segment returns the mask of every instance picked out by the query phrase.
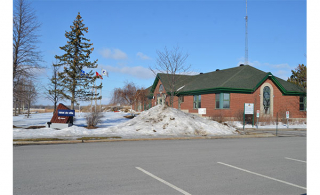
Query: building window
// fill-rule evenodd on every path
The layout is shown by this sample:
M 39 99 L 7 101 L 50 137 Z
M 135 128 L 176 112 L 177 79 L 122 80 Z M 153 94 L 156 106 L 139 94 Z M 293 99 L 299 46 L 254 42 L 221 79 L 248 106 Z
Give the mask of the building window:
M 299 101 L 299 110 L 302 111 L 306 111 L 306 97 L 302 96 L 300 96 Z
M 163 92 L 163 86 L 162 83 L 159 87 L 159 92 Z
M 216 109 L 223 109 L 230 108 L 230 94 L 228 93 L 222 93 L 218 94 L 215 94 L 216 100 Z
M 264 114 L 270 114 L 270 87 L 266 86 L 263 89 L 263 100 Z
M 184 96 L 179 96 L 179 102 L 182 103 L 184 102 Z
M 193 98 L 194 96 L 193 107 L 195 109 L 201 108 L 201 95 L 194 95 Z

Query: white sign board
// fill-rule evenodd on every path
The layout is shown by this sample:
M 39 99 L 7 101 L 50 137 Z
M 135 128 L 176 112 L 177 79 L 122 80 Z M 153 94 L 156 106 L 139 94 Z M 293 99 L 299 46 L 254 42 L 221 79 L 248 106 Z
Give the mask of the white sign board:
M 198 114 L 206 114 L 206 108 L 199 108 L 198 110 Z
M 288 120 L 289 116 L 289 111 L 286 111 L 286 117 Z
M 245 112 L 245 114 L 254 114 L 254 104 L 252 103 L 245 103 L 245 108 L 244 106 Z
M 259 118 L 259 112 L 261 111 L 257 110 L 257 118 Z

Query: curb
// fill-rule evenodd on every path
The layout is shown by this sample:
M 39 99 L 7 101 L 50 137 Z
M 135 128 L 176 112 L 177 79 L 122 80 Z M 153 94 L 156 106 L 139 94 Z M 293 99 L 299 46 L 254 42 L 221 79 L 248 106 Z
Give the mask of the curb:
M 276 131 L 276 128 L 245 128 L 244 130 L 247 131 L 245 130 L 250 131 Z M 307 131 L 307 128 L 278 128 L 278 131 Z M 235 128 L 238 130 L 242 130 L 244 129 L 242 128 Z
M 259 138 L 274 137 L 276 136 L 270 133 L 256 133 L 258 134 L 246 135 L 234 135 L 216 136 L 212 136 L 206 137 L 208 136 L 196 137 L 178 137 L 158 138 L 142 138 L 122 139 L 111 139 L 91 140 L 72 140 L 52 141 L 17 141 L 13 142 L 13 145 L 39 145 L 60 144 L 67 144 L 86 143 L 107 142 L 131 141 L 142 141 L 163 140 L 184 140 L 205 139 L 225 139 L 246 138 Z

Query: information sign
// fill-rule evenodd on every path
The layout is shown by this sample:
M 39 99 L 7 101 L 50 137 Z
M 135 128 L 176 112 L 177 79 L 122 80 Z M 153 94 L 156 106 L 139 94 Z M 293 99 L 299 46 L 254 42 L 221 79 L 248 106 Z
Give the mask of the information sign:
M 245 103 L 245 109 L 244 107 L 245 111 L 244 114 L 254 114 L 254 104 L 252 103 Z
M 289 119 L 289 111 L 286 111 L 286 118 Z
M 206 114 L 206 108 L 199 108 L 198 110 L 198 114 Z
M 58 112 L 58 116 L 75 116 L 75 110 L 60 110 L 59 108 Z
M 257 118 L 259 118 L 259 112 L 261 111 L 257 110 Z

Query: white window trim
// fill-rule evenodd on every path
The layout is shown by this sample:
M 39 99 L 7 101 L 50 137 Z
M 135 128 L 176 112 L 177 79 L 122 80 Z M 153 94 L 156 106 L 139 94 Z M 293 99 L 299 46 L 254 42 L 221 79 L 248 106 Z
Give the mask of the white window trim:
M 260 88 L 260 114 L 263 115 L 271 115 L 269 116 L 273 117 L 273 108 L 274 103 L 273 101 L 274 97 L 274 93 L 272 85 L 269 83 L 264 83 Z M 264 87 L 266 87 L 267 85 L 270 89 L 270 114 L 264 114 L 263 98 L 263 91 Z

